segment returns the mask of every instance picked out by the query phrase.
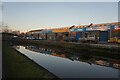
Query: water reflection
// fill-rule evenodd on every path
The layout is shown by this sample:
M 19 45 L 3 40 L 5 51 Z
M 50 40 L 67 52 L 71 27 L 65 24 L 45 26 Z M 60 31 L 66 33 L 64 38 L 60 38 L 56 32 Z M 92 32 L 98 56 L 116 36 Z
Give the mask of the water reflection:
M 25 49 L 27 49 L 37 52 L 45 54 L 52 54 L 52 50 L 51 49 L 43 48 L 32 46 L 25 46 Z
M 77 55 L 67 54 L 58 52 L 55 50 L 50 49 L 36 46 L 30 46 L 32 45 L 28 46 L 25 46 L 25 48 L 39 53 L 46 54 L 59 57 L 66 58 L 67 58 L 73 61 L 80 61 L 85 62 L 91 65 L 94 64 L 102 66 L 110 67 L 118 69 L 120 69 L 120 60 L 114 59 L 103 57 L 96 56 L 86 55 L 83 54 L 79 56 Z M 17 48 L 19 48 L 18 46 Z
M 49 48 L 45 48 L 40 46 L 34 46 L 30 45 L 28 46 L 20 46 L 19 50 L 18 48 L 17 50 L 21 52 L 23 54 L 24 54 L 31 59 L 48 70 L 57 76 L 61 78 L 118 78 L 118 72 L 120 68 L 120 63 L 118 59 L 114 59 L 105 57 L 96 56 L 83 54 L 80 53 L 79 55 L 77 54 L 66 53 L 61 50 L 61 52 L 59 49 L 57 50 Z
M 11 46 L 16 49 L 20 49 L 20 46 L 16 46 L 18 45 L 14 46 Z

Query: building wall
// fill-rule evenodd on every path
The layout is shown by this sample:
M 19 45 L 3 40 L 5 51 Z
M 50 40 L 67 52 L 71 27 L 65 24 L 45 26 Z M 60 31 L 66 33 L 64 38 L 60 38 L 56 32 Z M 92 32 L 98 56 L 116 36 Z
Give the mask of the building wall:
M 55 33 L 51 33 L 47 34 L 47 40 L 56 40 L 55 35 Z
M 99 42 L 102 43 L 106 43 L 108 40 L 108 31 L 100 31 L 99 38 Z
M 117 30 L 113 30 L 112 33 L 112 37 L 116 37 L 120 38 L 120 29 L 115 29 Z

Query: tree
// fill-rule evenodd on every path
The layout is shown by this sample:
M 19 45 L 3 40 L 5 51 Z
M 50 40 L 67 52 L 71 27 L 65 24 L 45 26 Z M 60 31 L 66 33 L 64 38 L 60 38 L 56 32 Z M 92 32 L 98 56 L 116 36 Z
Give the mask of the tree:
M 9 27 L 7 26 L 2 26 L 2 32 L 7 33 L 9 33 Z

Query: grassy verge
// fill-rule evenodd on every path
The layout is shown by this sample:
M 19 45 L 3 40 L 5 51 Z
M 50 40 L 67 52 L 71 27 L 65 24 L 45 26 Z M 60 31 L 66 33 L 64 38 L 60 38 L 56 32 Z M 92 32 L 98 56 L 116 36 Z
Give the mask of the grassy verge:
M 50 80 L 54 80 L 58 79 L 58 78 L 48 71 L 31 60 L 29 59 L 25 56 L 19 52 L 9 46 L 4 42 L 3 41 L 2 50 L 3 55 L 2 53 L 3 58 L 2 56 L 3 60 L 3 79 L 6 78 L 20 78 L 25 79 L 23 78 L 27 79 L 25 78 L 36 79 L 42 79 L 42 80 L 46 79 Z
M 120 58 L 120 52 L 119 54 L 120 50 L 119 48 L 109 48 L 95 47 L 90 45 L 84 44 L 80 44 L 82 45 L 68 43 L 64 42 L 60 42 L 46 41 L 41 41 L 43 40 L 39 41 L 27 40 L 25 41 L 24 40 L 16 42 L 21 44 L 22 42 L 22 46 L 24 44 L 25 45 L 29 45 L 27 44 L 31 45 L 40 46 L 44 46 L 52 49 L 56 49 L 57 50 L 58 49 L 64 51 L 65 53 L 69 53 L 74 54 L 78 53 L 78 55 L 81 54 L 93 55 L 102 56 L 113 58 L 118 59 Z

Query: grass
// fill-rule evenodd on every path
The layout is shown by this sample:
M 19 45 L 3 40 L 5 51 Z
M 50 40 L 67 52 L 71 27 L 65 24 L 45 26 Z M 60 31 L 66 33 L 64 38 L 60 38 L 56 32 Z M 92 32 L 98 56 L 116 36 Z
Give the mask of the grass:
M 79 45 L 75 44 L 68 43 L 64 42 L 60 42 L 46 41 L 41 41 L 43 40 L 39 41 L 27 40 L 28 41 L 21 40 L 23 41 L 19 41 L 17 42 L 21 43 L 25 45 L 25 44 L 29 45 L 27 44 L 32 45 L 39 46 L 43 46 L 53 49 L 58 49 L 63 51 L 63 52 L 75 54 L 78 53 L 79 56 L 79 53 L 91 55 L 103 56 L 104 58 L 104 56 L 107 57 L 118 59 L 120 58 L 120 52 L 119 54 L 120 49 L 118 48 L 104 48 L 95 46 L 95 47 L 90 45 L 84 44 Z
M 4 41 L 2 47 L 3 65 L 2 63 L 3 67 L 3 75 L 2 73 L 3 79 L 6 78 L 20 78 L 25 79 L 23 78 L 27 79 L 25 78 L 36 79 L 40 79 L 44 80 L 42 79 L 54 80 L 58 79 L 57 77 L 42 67 L 37 64 L 31 60 L 29 59 L 25 56 L 19 52 L 9 46 Z
M 20 44 L 25 46 L 28 45 L 41 46 L 46 47 L 51 49 L 60 50 L 61 50 L 65 53 L 71 54 L 75 54 L 79 55 L 80 54 L 93 55 L 98 56 L 111 58 L 116 59 L 120 59 L 120 52 L 119 54 L 120 50 L 120 46 L 119 48 L 109 48 L 105 47 L 107 48 L 98 46 L 92 46 L 88 44 L 78 44 L 80 45 L 76 44 L 73 44 L 65 42 L 57 42 L 51 41 L 41 40 L 37 41 L 31 40 L 14 40 L 11 42 L 15 42 L 15 44 L 18 43 L 18 46 Z

